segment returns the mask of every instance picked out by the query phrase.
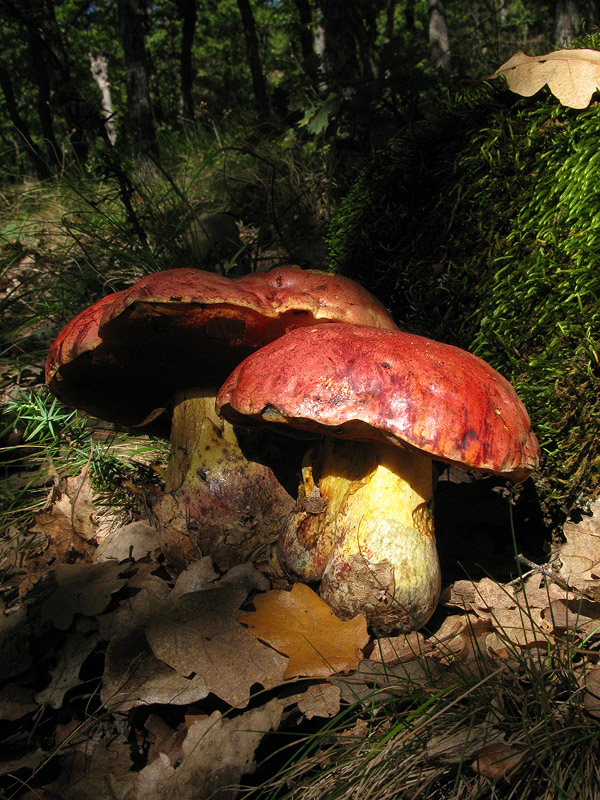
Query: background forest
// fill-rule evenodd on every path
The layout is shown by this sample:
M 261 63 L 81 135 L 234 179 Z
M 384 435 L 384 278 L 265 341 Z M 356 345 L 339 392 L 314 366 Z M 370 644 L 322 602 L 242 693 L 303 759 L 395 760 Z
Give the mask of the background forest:
M 0 763 L 2 797 L 207 797 L 237 797 L 245 780 L 248 797 L 374 797 L 597 798 L 597 721 L 600 714 L 598 492 L 600 481 L 600 285 L 599 118 L 597 97 L 584 109 L 565 107 L 546 88 L 531 97 L 516 96 L 492 73 L 520 49 L 533 56 L 571 47 L 600 49 L 600 2 L 584 0 L 0 0 L 0 604 L 0 739 L 7 755 Z M 539 473 L 515 490 L 500 480 L 442 476 L 435 503 L 445 595 L 427 630 L 387 640 L 324 628 L 318 645 L 341 640 L 342 666 L 325 670 L 293 640 L 277 650 L 279 672 L 245 677 L 248 628 L 236 621 L 258 592 L 271 601 L 279 585 L 263 562 L 243 575 L 197 562 L 177 576 L 155 545 L 141 546 L 126 526 L 147 522 L 152 498 L 162 491 L 168 444 L 162 438 L 122 429 L 61 406 L 44 385 L 44 364 L 50 343 L 73 316 L 105 295 L 127 288 L 148 273 L 194 266 L 236 276 L 285 264 L 341 272 L 365 286 L 388 307 L 400 327 L 476 352 L 512 381 L 529 412 L 542 449 Z M 192 674 L 171 661 L 172 633 L 198 660 Z M 142 665 L 140 683 L 129 684 L 132 650 Z M 239 643 L 234 657 L 216 649 L 222 637 Z M 185 638 L 199 618 L 210 628 Z M 185 607 L 192 594 L 202 596 L 203 608 Z M 71 585 L 62 566 L 82 570 Z M 282 611 L 264 611 L 267 628 Z M 113 562 L 131 560 L 129 573 Z

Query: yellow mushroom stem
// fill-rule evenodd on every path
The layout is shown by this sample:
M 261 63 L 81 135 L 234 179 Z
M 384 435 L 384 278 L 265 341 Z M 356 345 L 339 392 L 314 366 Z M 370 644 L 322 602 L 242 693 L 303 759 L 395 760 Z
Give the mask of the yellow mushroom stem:
M 165 482 L 165 492 L 180 490 L 187 481 L 195 482 L 200 470 L 210 467 L 213 451 L 209 447 L 216 435 L 223 440 L 223 446 L 238 449 L 237 440 L 232 425 L 217 416 L 215 409 L 215 399 L 219 387 L 189 389 L 176 393 L 173 399 L 170 442 L 171 450 Z
M 268 563 L 275 543 L 293 507 L 293 500 L 267 465 L 247 458 L 239 442 L 238 433 L 230 423 L 218 417 L 215 411 L 216 389 L 194 389 L 178 392 L 173 399 L 170 458 L 166 472 L 164 492 L 152 500 L 152 510 L 166 556 L 176 567 L 183 567 L 202 556 L 210 556 L 219 569 L 224 570 L 253 558 Z
M 433 491 L 431 458 L 424 454 L 390 445 L 328 439 L 318 453 L 310 455 L 304 465 L 298 503 L 279 545 L 279 557 L 285 569 L 305 581 L 321 581 L 321 595 L 339 617 L 348 618 L 362 612 L 379 632 L 414 630 L 425 624 L 435 610 L 440 594 L 440 570 L 433 528 L 431 505 Z

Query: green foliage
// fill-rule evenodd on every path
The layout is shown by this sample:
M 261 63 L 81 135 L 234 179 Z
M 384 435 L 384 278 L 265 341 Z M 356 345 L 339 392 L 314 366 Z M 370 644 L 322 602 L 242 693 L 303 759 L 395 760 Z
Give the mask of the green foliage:
M 600 221 L 595 184 L 599 149 L 600 118 L 596 104 L 581 112 L 561 107 L 553 97 L 519 99 L 500 87 L 483 86 L 463 96 L 441 99 L 414 128 L 398 137 L 364 169 L 333 221 L 330 238 L 332 263 L 388 300 L 392 311 L 402 327 L 470 349 L 485 358 L 513 382 L 530 413 L 544 453 L 543 474 L 553 498 L 570 504 L 580 492 L 591 492 L 600 482 L 600 447 L 596 428 L 600 412 L 598 347 L 600 340 L 600 278 L 595 260 L 600 249 Z M 600 39 L 592 38 L 585 46 L 600 47 Z
M 5 481 L 3 487 L 1 504 L 5 517 L 0 532 L 17 518 L 29 523 L 30 513 L 41 508 L 46 500 L 48 487 L 58 475 L 62 477 L 78 475 L 84 470 L 89 473 L 93 490 L 97 493 L 96 504 L 104 504 L 123 513 L 137 507 L 137 496 L 129 490 L 128 486 L 157 483 L 159 475 L 151 469 L 151 461 L 163 460 L 167 450 L 151 440 L 136 439 L 116 432 L 107 433 L 97 425 L 92 425 L 75 410 L 66 408 L 43 389 L 17 392 L 3 407 L 3 427 L 0 431 L 1 439 L 11 430 L 20 430 L 21 441 L 17 446 L 0 448 Z M 11 492 L 11 475 L 20 474 L 19 489 Z

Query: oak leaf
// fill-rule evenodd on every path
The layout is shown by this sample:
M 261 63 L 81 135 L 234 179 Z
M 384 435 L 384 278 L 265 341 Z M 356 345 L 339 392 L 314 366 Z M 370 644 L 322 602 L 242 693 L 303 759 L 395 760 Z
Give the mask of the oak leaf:
M 275 590 L 255 596 L 254 601 L 256 611 L 243 615 L 240 619 L 257 637 L 289 657 L 290 661 L 284 674 L 284 679 L 300 676 L 315 677 L 326 677 L 332 674 L 356 669 L 362 656 L 361 651 L 369 641 L 365 616 L 361 615 L 346 621 L 340 620 L 320 597 L 306 585 L 298 583 L 294 585 L 291 591 Z
M 117 592 L 127 581 L 119 575 L 124 571 L 124 567 L 114 562 L 108 561 L 95 564 L 59 564 L 49 576 L 55 583 L 55 590 L 43 601 L 41 614 L 43 622 L 50 621 L 60 630 L 68 630 L 75 615 L 96 616 L 102 613 L 109 604 L 113 593 Z
M 593 94 L 600 85 L 600 52 L 589 49 L 557 50 L 541 56 L 529 56 L 522 52 L 518 52 L 493 73 L 490 78 L 505 76 L 510 90 L 523 96 L 531 96 L 547 84 L 552 92 L 563 105 L 575 108 L 584 108 L 589 105 Z
M 62 706 L 65 694 L 75 686 L 80 684 L 79 674 L 83 663 L 95 648 L 98 639 L 97 635 L 84 633 L 79 630 L 71 633 L 59 653 L 56 666 L 51 670 L 51 681 L 47 687 L 36 693 L 35 700 L 41 704 L 48 704 L 56 710 Z
M 231 705 L 240 708 L 248 704 L 252 685 L 258 683 L 269 689 L 281 682 L 288 660 L 260 642 L 236 620 L 239 607 L 248 594 L 245 590 L 228 587 L 194 592 L 182 595 L 165 604 L 149 622 L 145 633 L 154 655 L 186 677 L 193 675 L 201 677 L 208 691 L 212 692 Z

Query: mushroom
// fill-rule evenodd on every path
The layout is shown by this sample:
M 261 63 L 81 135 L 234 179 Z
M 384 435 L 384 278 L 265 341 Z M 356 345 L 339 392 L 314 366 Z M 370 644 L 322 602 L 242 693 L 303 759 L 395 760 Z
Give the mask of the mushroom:
M 211 555 L 223 569 L 246 557 L 253 546 L 282 525 L 294 502 L 266 465 L 245 460 L 234 431 L 214 414 L 214 399 L 219 385 L 239 362 L 255 350 L 297 326 L 346 321 L 395 329 L 391 316 L 369 292 L 347 278 L 288 266 L 233 279 L 196 269 L 176 269 L 146 276 L 128 289 L 105 297 L 70 321 L 51 346 L 46 365 L 46 378 L 50 391 L 65 403 L 98 417 L 130 427 L 145 428 L 170 416 L 171 453 L 163 493 L 152 505 L 161 530 L 169 532 L 165 547 L 173 562 L 184 563 L 200 551 Z
M 538 466 L 538 445 L 526 411 L 511 385 L 486 362 L 463 350 L 408 333 L 333 323 L 325 328 L 308 327 L 291 332 L 248 357 L 228 376 L 217 396 L 217 411 L 234 424 L 270 424 L 322 437 L 323 445 L 306 456 L 296 510 L 279 544 L 279 557 L 286 571 L 300 580 L 321 580 L 320 594 L 343 619 L 362 612 L 379 632 L 416 629 L 426 623 L 436 607 L 440 590 L 440 572 L 432 520 L 432 459 L 522 481 Z

